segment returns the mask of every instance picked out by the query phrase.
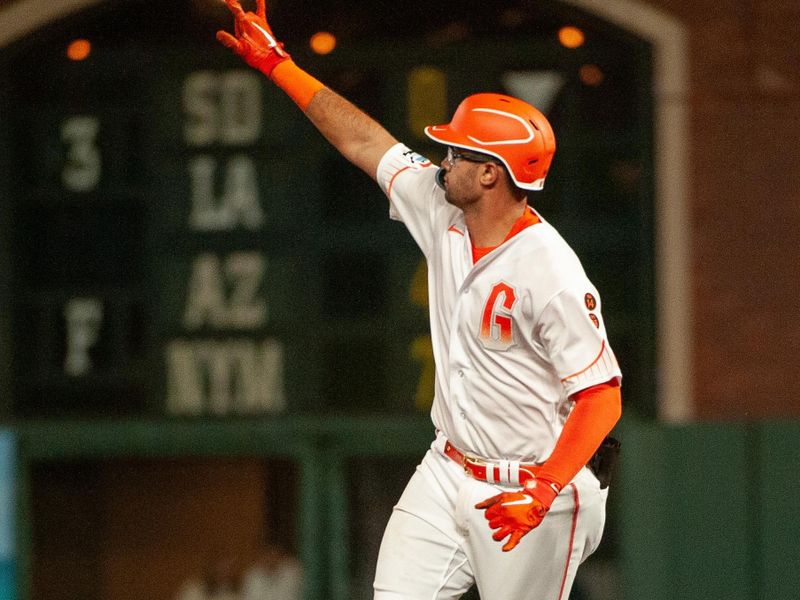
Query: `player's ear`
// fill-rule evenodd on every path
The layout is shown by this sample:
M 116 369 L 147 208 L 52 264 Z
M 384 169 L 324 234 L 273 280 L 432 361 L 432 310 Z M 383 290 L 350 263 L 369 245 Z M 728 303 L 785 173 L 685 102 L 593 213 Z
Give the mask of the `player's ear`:
M 502 177 L 502 168 L 499 164 L 492 162 L 487 162 L 485 163 L 481 163 L 480 176 L 480 180 L 482 185 L 489 187 L 496 185 Z

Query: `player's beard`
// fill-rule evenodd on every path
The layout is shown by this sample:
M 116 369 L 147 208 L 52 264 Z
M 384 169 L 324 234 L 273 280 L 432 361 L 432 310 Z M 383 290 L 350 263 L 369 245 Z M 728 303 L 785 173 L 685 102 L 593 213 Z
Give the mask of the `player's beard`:
M 467 184 L 469 182 L 463 178 L 459 180 L 448 178 L 445 185 L 445 198 L 448 203 L 462 210 L 480 200 L 480 190 L 476 190 L 470 189 Z

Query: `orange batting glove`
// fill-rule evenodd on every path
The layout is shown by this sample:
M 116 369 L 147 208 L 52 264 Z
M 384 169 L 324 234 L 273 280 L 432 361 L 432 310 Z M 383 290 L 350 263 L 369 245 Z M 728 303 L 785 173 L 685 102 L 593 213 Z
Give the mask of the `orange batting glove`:
M 532 479 L 527 482 L 521 491 L 515 492 L 504 492 L 487 499 L 474 507 L 485 510 L 484 516 L 489 522 L 489 527 L 495 531 L 492 536 L 495 541 L 502 541 L 506 536 L 511 535 L 509 539 L 502 548 L 503 552 L 508 552 L 517 546 L 522 537 L 540 524 L 559 492 L 557 485 L 541 479 Z
M 273 71 L 278 64 L 291 59 L 290 55 L 284 50 L 284 45 L 276 39 L 266 19 L 265 0 L 256 0 L 256 13 L 244 11 L 238 0 L 224 0 L 235 19 L 235 25 L 234 36 L 225 31 L 218 31 L 216 35 L 217 40 L 240 56 L 249 65 L 263 72 L 266 76 L 271 77 Z

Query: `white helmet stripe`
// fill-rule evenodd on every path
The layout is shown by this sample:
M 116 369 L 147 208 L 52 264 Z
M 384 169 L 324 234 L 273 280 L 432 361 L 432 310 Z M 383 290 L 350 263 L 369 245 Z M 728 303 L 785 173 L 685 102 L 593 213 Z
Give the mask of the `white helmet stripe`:
M 489 108 L 474 108 L 473 112 L 485 112 L 492 113 L 511 118 L 517 120 L 525 127 L 529 134 L 529 136 L 525 138 L 521 138 L 495 141 L 483 141 L 468 134 L 467 138 L 474 142 L 483 145 L 496 145 L 519 144 L 524 144 L 533 140 L 535 136 L 535 132 L 529 122 L 517 115 L 507 112 Z

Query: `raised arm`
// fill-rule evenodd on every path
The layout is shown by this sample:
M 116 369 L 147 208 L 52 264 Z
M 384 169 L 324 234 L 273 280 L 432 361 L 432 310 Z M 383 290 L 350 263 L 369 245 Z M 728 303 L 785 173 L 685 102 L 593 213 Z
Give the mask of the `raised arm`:
M 398 141 L 377 122 L 344 98 L 331 90 L 296 65 L 284 48 L 283 44 L 276 39 L 266 19 L 265 0 L 256 0 L 256 12 L 245 12 L 238 0 L 225 0 L 235 20 L 234 34 L 219 30 L 217 39 L 240 56 L 246 63 L 262 72 L 289 95 L 328 141 L 347 159 L 375 180 L 379 161 L 385 152 Z

